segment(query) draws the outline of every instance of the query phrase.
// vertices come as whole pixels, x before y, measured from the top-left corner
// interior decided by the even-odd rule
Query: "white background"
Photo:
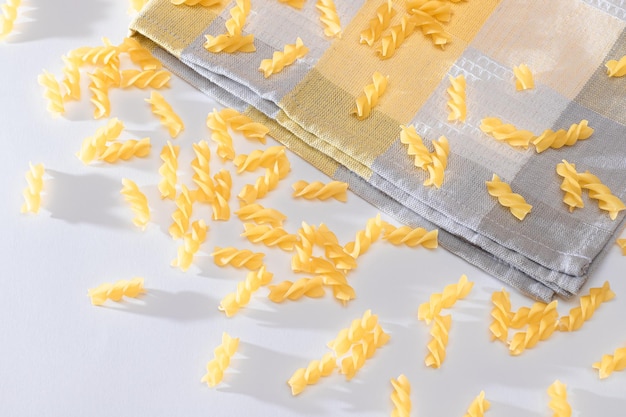
[[[179,244],[166,233],[174,203],[158,198],[159,152],[169,137],[144,101],[150,91],[116,90],[111,93],[112,117],[119,117],[127,125],[121,140],[149,136],[154,146],[149,157],[115,164],[84,165],[74,156],[84,139],[107,121],[93,119],[85,79],[81,102],[69,103],[64,117],[54,118],[48,113],[37,78],[44,68],[61,78],[62,55],[79,46],[99,46],[103,35],[120,44],[131,17],[128,1],[24,0],[14,32],[0,47],[0,135],[3,149],[0,155],[0,261],[0,416],[297,416],[301,415],[372,416],[391,415],[391,380],[404,372],[412,383],[413,415],[437,417],[461,416],[482,389],[492,404],[490,416],[535,417],[552,415],[546,388],[557,379],[566,382],[574,416],[622,416],[626,407],[626,373],[620,371],[601,381],[591,364],[626,343],[626,260],[615,245],[582,292],[608,280],[618,297],[602,306],[578,333],[559,333],[518,357],[511,357],[503,344],[489,341],[491,294],[502,288],[502,283],[443,250],[395,247],[383,241],[376,242],[348,277],[358,296],[345,307],[330,297],[275,304],[267,299],[267,289],[262,287],[235,317],[228,319],[217,309],[220,299],[236,288],[246,271],[214,266],[210,254],[215,246],[233,246],[267,252],[268,270],[274,273],[274,282],[303,277],[291,273],[288,253],[251,244],[239,236],[243,228],[236,216],[228,222],[210,222],[209,236],[188,273],[169,266]],[[350,382],[336,373],[293,398],[286,382],[295,370],[330,351],[325,345],[367,309],[372,309],[391,338]],[[346,244],[377,210],[350,193],[348,203],[295,200],[291,196],[291,185],[298,180],[329,180],[290,152],[292,172],[261,204],[282,210],[288,217],[285,227],[294,234],[303,220],[314,225],[325,222]],[[446,360],[439,371],[424,366],[429,327],[416,319],[417,306],[464,273],[476,284],[468,297],[449,310],[453,320]],[[204,118],[218,104],[175,77],[169,89],[161,91],[185,121],[186,129],[174,142],[181,147],[179,178],[182,183],[191,184],[192,142],[211,139]],[[148,293],[141,298],[93,308],[86,294],[89,287],[135,276],[144,276]],[[212,390],[200,381],[224,330],[242,341],[222,384]],[[148,196],[154,220],[143,233],[131,224],[132,213],[119,193],[124,176],[136,181]],[[29,161],[46,165],[42,211],[37,215],[19,214]],[[234,175],[232,206],[238,208],[234,194],[260,174]],[[260,146],[236,136],[237,153],[247,153]],[[532,300],[512,291],[513,309],[532,305]],[[559,300],[558,310],[562,316],[579,302]],[[209,219],[210,208],[196,205],[194,217]],[[233,166],[221,163],[214,152],[212,172]]]

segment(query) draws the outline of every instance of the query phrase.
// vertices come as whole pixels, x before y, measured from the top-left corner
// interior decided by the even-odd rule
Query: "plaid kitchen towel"
[[[130,24],[134,35],[173,71],[204,92],[268,125],[274,137],[332,178],[348,182],[353,191],[407,225],[440,229],[440,245],[538,300],[550,300],[555,294],[566,297],[576,294],[622,229],[625,211],[618,211],[614,221],[587,190],[582,195],[582,206],[570,212],[556,167],[563,159],[574,165],[577,173],[594,173],[615,197],[624,201],[626,190],[626,77],[607,77],[606,61],[619,59],[626,54],[626,9],[621,0],[540,0],[392,1],[389,17],[382,12],[390,4],[384,0],[334,0],[341,32],[329,38],[320,19],[329,1],[305,0],[299,9],[286,0],[251,0],[250,9],[244,10],[246,1],[224,1],[214,6],[175,4],[170,0],[151,0]],[[585,120],[594,131],[588,139],[539,153],[534,145],[524,148],[496,139],[479,128],[484,118],[495,118],[535,138],[548,129],[559,131]],[[442,186],[424,185],[432,173],[419,167],[401,139],[402,126],[415,128],[432,156],[441,136],[446,136],[450,149]],[[533,210],[521,221],[487,192],[486,183],[496,174],[532,206]],[[300,38],[309,52],[267,78],[259,68],[261,63]],[[205,47],[208,38],[230,33],[243,38],[253,34],[254,52],[209,52]],[[463,75],[466,80],[466,121],[448,121],[451,78]],[[534,75],[534,89],[516,90],[514,68],[525,63]],[[362,119],[354,114],[356,102],[369,84],[371,115]],[[382,34],[371,46],[360,42],[363,32],[373,27]],[[384,93],[375,89],[372,77],[377,71],[388,80]],[[395,48],[393,56],[382,59],[380,50]]]

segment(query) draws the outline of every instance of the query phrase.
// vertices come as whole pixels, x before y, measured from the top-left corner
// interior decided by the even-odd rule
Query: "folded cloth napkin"
[[[174,72],[204,92],[268,125],[274,137],[332,178],[348,182],[354,192],[407,225],[439,229],[440,245],[534,298],[544,300],[575,295],[612,244],[624,221],[624,210],[613,220],[588,190],[582,193],[583,206],[570,212],[556,167],[563,159],[574,165],[577,173],[594,173],[615,197],[625,200],[626,180],[626,78],[608,77],[605,63],[626,53],[626,10],[619,1],[561,0],[528,2],[523,0],[437,1],[334,0],[341,32],[331,37],[325,35],[322,10],[334,2],[306,0],[300,9],[287,0],[252,0],[249,12],[244,1],[224,1],[214,6],[175,5],[169,0],[151,0],[130,24],[134,35]],[[526,149],[495,138],[479,129],[483,119],[491,117],[531,133],[533,140],[548,129],[565,131],[584,120],[595,130],[588,139],[539,153],[532,143]],[[444,135],[450,143],[442,186],[424,185],[432,173],[415,165],[415,158],[401,140],[401,126],[413,126],[432,155],[435,141]],[[486,183],[495,173],[533,208],[521,221],[487,191]],[[299,37],[309,52],[267,79],[259,69],[261,61],[295,43]],[[255,52],[211,53],[204,46],[208,36],[228,34],[239,36],[253,35]],[[451,78],[465,75],[467,120],[448,121]],[[371,114],[362,120],[354,114],[357,99],[372,82],[375,71],[387,77],[385,93],[370,86]],[[517,91],[513,68],[525,63],[534,75],[534,89]],[[383,35],[370,46],[359,41],[369,27]],[[379,49],[395,48],[394,55],[382,60]],[[388,18],[383,12],[390,3],[393,9]]]

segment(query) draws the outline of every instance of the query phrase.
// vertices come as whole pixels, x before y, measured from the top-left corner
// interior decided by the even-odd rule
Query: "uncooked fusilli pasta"
[[[282,174],[280,170],[281,166],[278,161],[277,161],[272,168],[267,168],[264,176],[258,178],[254,185],[249,184],[245,185],[241,192],[239,193],[238,198],[246,204],[250,204],[261,198],[265,197],[269,191],[274,190],[278,185],[279,180],[283,178],[286,172]]]
[[[252,204],[243,205],[235,214],[243,221],[252,221],[258,224],[267,224],[273,227],[282,227],[283,221],[287,218],[284,214],[277,210],[272,208],[266,208],[259,204],[254,203]]]
[[[143,70],[158,70],[162,68],[161,62],[153,56],[151,52],[140,44],[135,38],[126,37],[118,47],[118,51],[126,53],[133,63],[138,66]]]
[[[547,390],[547,392],[550,398],[549,407],[553,412],[553,417],[570,417],[572,414],[572,410],[570,405],[567,400],[567,396],[566,385],[557,380],[552,384],[551,384]]]
[[[357,371],[361,369],[364,365],[366,360],[371,358],[374,354],[376,350],[386,344],[389,339],[389,335],[383,331],[381,325],[377,325],[373,331],[365,334],[361,342],[353,346],[348,356],[344,357],[341,362],[340,373],[345,375],[346,379],[350,380],[355,376]]]
[[[263,123],[256,122],[248,116],[237,111],[237,110],[230,108],[224,108],[219,112],[222,117],[230,127],[232,129],[243,134],[247,139],[254,139],[265,145],[266,141],[266,136],[269,132],[269,128],[262,124]]]
[[[64,96],[64,100],[79,100],[81,95],[80,78],[81,80],[80,67],[81,60],[75,57],[61,56],[65,64],[62,70],[64,75],[62,83],[66,91]]]
[[[350,113],[355,114],[358,120],[363,120],[369,117],[373,109],[377,104],[380,98],[385,92],[388,82],[388,77],[383,75],[379,72],[374,72],[373,77],[373,83],[365,86],[362,94],[356,100],[356,109]]]
[[[437,18],[433,17],[429,12],[418,9],[411,9],[412,16],[411,19],[416,27],[417,28],[421,29],[423,35],[430,38],[434,45],[444,48],[446,44],[450,42],[451,36],[444,28]]]
[[[409,417],[411,412],[411,401],[410,397],[411,387],[409,380],[405,375],[401,374],[397,379],[391,379],[391,382],[393,389],[391,396],[391,400],[394,405],[394,409],[391,414],[391,417]]]
[[[563,178],[560,188],[564,191],[563,201],[569,208],[570,213],[576,208],[584,208],[584,203],[582,197],[582,189],[578,179],[578,174],[575,169],[575,165],[568,163],[565,159],[561,163],[557,164],[556,169],[557,174]]]
[[[503,290],[493,293],[491,297],[492,304],[493,306],[491,312],[492,321],[489,328],[491,334],[492,340],[499,340],[502,342],[506,343],[508,338],[508,330],[510,326],[512,317],[510,297],[508,292],[503,289]]]
[[[307,0],[278,0],[280,3],[285,4],[298,9],[302,9],[306,1]]]
[[[485,394],[482,390],[479,395],[474,399],[468,408],[467,412],[463,417],[484,417],[485,412],[490,409],[490,402],[485,399]]]
[[[135,215],[132,222],[137,226],[144,230],[150,220],[150,211],[147,198],[140,190],[136,183],[129,179],[123,178],[122,181],[123,186],[121,193],[130,205],[132,210]]]
[[[336,8],[335,4],[333,0],[317,0],[316,7],[321,13],[320,19],[324,26],[324,32],[326,36],[331,37],[341,37],[341,26],[339,17]]]
[[[149,154],[151,147],[150,138],[144,138],[140,140],[135,140],[133,139],[122,142],[116,141],[107,146],[99,157],[99,159],[112,163],[120,160],[127,160],[133,157],[144,157]]]
[[[314,360],[310,362],[306,368],[301,368],[295,371],[288,381],[288,383],[291,388],[293,396],[300,394],[304,390],[307,385],[312,385],[318,382],[320,378],[330,375],[336,367],[336,361],[334,357],[331,353],[326,353],[321,360]]]
[[[224,372],[229,366],[232,358],[238,349],[239,343],[239,338],[233,338],[228,334],[225,331],[222,336],[222,342],[218,347],[214,349],[214,358],[206,364],[206,372],[201,381],[207,383],[209,387],[214,387],[223,380]]]
[[[89,73],[88,75],[91,81],[88,87],[92,94],[90,100],[94,106],[94,118],[98,119],[109,116],[111,108],[108,93],[111,81],[102,68],[97,68],[93,73]]]
[[[598,205],[600,209],[608,212],[609,216],[612,220],[615,220],[620,211],[626,209],[626,205],[616,196],[611,191],[597,176],[587,171],[584,173],[578,173],[578,180],[582,188],[589,191],[589,197],[592,199],[598,200]]]
[[[201,244],[205,241],[208,230],[208,227],[204,220],[197,220],[192,223],[190,227],[191,231],[183,236],[184,243],[178,249],[177,259],[173,260],[171,264],[173,266],[178,267],[183,271],[187,271],[191,265],[195,254],[197,253]]]
[[[44,165],[40,163],[34,166],[29,162],[29,169],[26,174],[27,187],[23,191],[23,196],[25,201],[21,208],[21,213],[29,212],[34,213],[38,213],[41,205],[41,193],[43,189],[43,176],[45,172]]]
[[[214,198],[211,204],[213,213],[212,220],[228,220],[230,217],[230,210],[229,201],[231,193],[232,183],[232,179],[229,171],[222,168],[214,177]]]
[[[395,13],[395,11],[392,7],[392,0],[388,0],[381,4],[376,10],[376,16],[369,20],[369,27],[360,33],[360,43],[372,46],[381,36],[384,30],[385,30],[389,27],[391,20]]]
[[[148,88],[160,89],[169,86],[169,82],[171,75],[168,71],[160,70],[144,70],[128,69],[121,71],[121,80],[120,84],[121,88],[127,88],[133,86],[143,89]]]
[[[270,293],[268,294],[268,298],[275,303],[280,303],[288,299],[294,301],[304,297],[315,298],[322,297],[325,293],[323,281],[320,276],[313,278],[303,278],[299,279],[294,282],[286,280],[276,285],[269,286]]]
[[[282,51],[274,51],[272,59],[263,59],[260,64],[259,70],[263,73],[265,78],[267,78],[271,75],[282,71],[285,67],[293,64],[298,59],[302,58],[307,54],[309,50],[304,44],[302,40],[298,37],[295,44],[287,44]]]
[[[2,40],[11,33],[14,27],[14,23],[17,18],[18,14],[18,9],[21,4],[21,0],[7,0],[6,3],[0,6],[0,11],[2,12],[0,15],[0,41]]]
[[[480,129],[484,132],[490,135],[499,141],[505,142],[512,146],[518,146],[526,149],[535,137],[532,132],[525,130],[519,130],[511,124],[504,124],[500,119],[493,117],[483,118],[481,122]]]
[[[213,108],[213,112],[209,113],[206,120],[207,127],[211,130],[211,139],[217,143],[217,154],[224,160],[233,160],[235,157],[235,151],[232,138],[228,130],[228,125],[226,120],[221,113],[214,109]]]
[[[538,322],[530,323],[525,331],[514,334],[509,344],[509,351],[511,355],[519,355],[525,351],[526,349],[534,347],[538,342],[547,340],[554,332],[558,327],[559,317],[556,308],[556,301],[549,304],[541,316]]]
[[[265,264],[257,271],[252,271],[247,274],[246,279],[237,285],[237,289],[235,293],[231,293],[225,296],[220,303],[219,310],[224,312],[227,317],[231,317],[238,312],[240,308],[246,306],[249,302],[252,294],[257,291],[259,287],[269,284],[273,278],[273,274],[266,271]]]
[[[148,102],[151,106],[152,113],[158,117],[162,125],[167,128],[169,133],[172,138],[176,138],[180,132],[184,129],[184,124],[179,115],[175,113],[171,106],[160,93],[152,91],[150,98],[144,101]]]
[[[48,103],[47,107],[48,111],[55,115],[63,114],[65,111],[63,96],[61,93],[60,86],[54,75],[44,70],[44,73],[38,76],[38,83],[44,87],[44,97],[47,99]]]
[[[401,125],[401,130],[400,139],[403,144],[408,145],[407,154],[415,157],[414,166],[424,169],[430,164],[432,163],[432,157],[430,152],[424,144],[420,135],[416,131],[415,127],[412,125],[407,126]]]
[[[447,309],[452,307],[457,301],[466,297],[472,289],[473,283],[467,279],[466,275],[462,275],[457,283],[445,286],[442,293],[435,293],[431,295],[429,301],[421,304],[418,309],[418,319],[423,320],[428,324],[440,313],[443,308]]]
[[[621,254],[626,256],[626,238],[621,238],[623,239],[617,239],[616,242],[617,244],[620,248],[622,252],[623,253]]]
[[[452,14],[450,5],[448,2],[436,0],[407,0],[406,7],[408,13],[414,14],[418,12],[422,12],[434,18],[440,22],[449,22]]]
[[[433,185],[437,188],[441,188],[445,175],[445,170],[447,167],[447,163],[450,150],[449,147],[449,142],[445,136],[441,136],[438,141],[432,141],[432,144],[435,150],[431,153],[432,163],[427,165],[426,168],[429,174],[429,178],[424,181],[424,185],[427,186]]]
[[[503,206],[509,208],[513,215],[520,220],[523,220],[530,212],[532,208],[532,205],[528,204],[522,196],[513,192],[508,184],[501,181],[499,177],[495,174],[493,174],[492,180],[486,182],[488,193],[497,198],[499,203]]]
[[[451,85],[447,90],[450,100],[446,103],[450,110],[448,117],[448,121],[457,121],[465,122],[467,110],[466,107],[466,81],[464,75],[462,74],[458,76],[449,78]]]
[[[615,293],[611,289],[607,280],[602,287],[589,289],[589,294],[580,297],[580,306],[574,308],[570,310],[569,315],[560,318],[559,325],[559,330],[564,331],[574,331],[580,329],[584,323],[592,317],[597,309],[603,303],[611,300],[615,297]]]
[[[260,168],[271,168],[277,162],[278,162],[284,165],[289,165],[284,146],[273,146],[267,148],[264,150],[255,150],[247,155],[241,154],[236,156],[233,161],[234,164],[237,168],[237,173],[248,172],[252,172]]]
[[[135,298],[144,293],[144,279],[139,277],[135,277],[130,280],[120,280],[112,284],[110,283],[105,283],[95,288],[88,290],[88,296],[90,297],[92,305],[98,306],[104,304],[107,299],[115,301],[120,301],[123,296]]]
[[[240,250],[233,247],[229,247],[223,248],[219,247],[215,247],[215,250],[212,254],[215,264],[221,267],[228,265],[231,265],[237,268],[246,268],[250,270],[258,270],[263,264],[263,259],[265,255],[262,253],[255,253],[246,249]]]
[[[395,245],[399,245],[403,244],[410,247],[422,246],[426,248],[433,249],[438,247],[438,230],[436,229],[429,231],[421,227],[413,228],[406,226],[396,227],[390,224],[386,224],[383,239]]]
[[[534,82],[533,75],[529,68],[526,64],[521,64],[513,68],[515,78],[516,90],[518,91],[530,89],[534,88]]]
[[[378,323],[378,316],[371,313],[371,310],[367,310],[361,318],[355,319],[351,322],[350,326],[341,330],[333,341],[328,343],[328,347],[332,349],[337,357],[340,357],[346,354],[352,346],[360,342],[366,334],[373,331]]]
[[[622,56],[619,60],[611,60],[607,61],[605,65],[607,69],[607,73],[609,77],[623,77],[626,73],[626,56]]]
[[[173,221],[168,230],[173,239],[179,239],[183,237],[188,230],[192,213],[194,200],[194,194],[184,185],[182,185],[181,190],[177,197],[175,199],[176,209],[171,216]]]
[[[392,57],[407,37],[411,35],[415,31],[416,25],[415,20],[410,17],[405,15],[403,16],[400,24],[393,26],[389,29],[389,34],[385,35],[382,37],[380,46],[376,49],[381,59],[387,59]]]
[[[347,201],[347,194],[348,184],[340,181],[332,181],[326,184],[316,181],[311,183],[301,180],[293,184],[294,193],[293,194],[294,197],[301,197],[310,200],[314,199],[325,200],[332,198],[343,202]]]
[[[365,229],[357,232],[355,241],[347,243],[344,247],[344,250],[354,258],[357,258],[366,252],[370,248],[371,244],[377,240],[383,230],[384,226],[379,213],[375,218],[368,219]]]
[[[276,246],[284,250],[289,251],[293,250],[294,246],[298,239],[298,236],[290,234],[281,227],[273,227],[266,225],[258,225],[251,223],[245,223],[244,226],[245,232],[241,234],[253,243],[262,243],[269,247]]]
[[[446,356],[446,349],[448,342],[449,333],[452,321],[450,315],[441,316],[436,314],[433,319],[433,323],[430,330],[431,339],[427,345],[428,353],[425,359],[426,366],[434,368],[440,368]]]
[[[588,139],[595,130],[587,125],[588,121],[586,120],[581,120],[581,122],[572,124],[568,130],[560,129],[556,132],[550,129],[545,130],[543,133],[531,142],[535,145],[537,153],[540,153],[549,148],[558,149],[564,146],[571,146],[580,140]]]
[[[83,140],[81,148],[77,154],[77,156],[84,164],[88,164],[95,159],[100,158],[106,148],[106,143],[115,141],[119,136],[124,128],[124,124],[117,118],[113,118],[108,121],[106,126],[98,128],[94,135]]]
[[[192,145],[194,151],[195,157],[192,161],[191,165],[193,172],[192,180],[197,185],[196,194],[196,200],[200,202],[212,204],[215,200],[216,196],[216,191],[215,184],[210,175],[210,167],[209,162],[211,153],[208,143],[204,140]],[[222,173],[221,174],[217,177],[222,179],[222,183],[220,185],[220,190],[225,192],[224,185],[225,187],[224,181],[228,181]],[[221,194],[222,204],[226,195]]]
[[[626,347],[622,347],[615,350],[613,354],[603,355],[601,361],[593,364],[593,368],[598,370],[600,379],[604,379],[611,375],[615,371],[621,371],[626,369]]]
[[[173,146],[169,140],[161,151],[160,156],[161,160],[163,161],[158,171],[161,176],[161,180],[158,184],[158,188],[161,194],[161,198],[174,200],[176,196],[177,170],[178,168],[178,158],[180,150],[179,146]]]

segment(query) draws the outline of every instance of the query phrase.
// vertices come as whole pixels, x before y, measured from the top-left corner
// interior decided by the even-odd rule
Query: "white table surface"
[[[120,139],[150,137],[154,146],[149,157],[115,164],[83,165],[75,155],[84,139],[107,121],[94,119],[85,87],[81,102],[69,103],[64,117],[54,118],[48,113],[37,78],[44,68],[61,78],[62,54],[80,46],[101,46],[101,35],[121,43],[131,17],[128,1],[24,0],[14,32],[0,47],[0,107],[2,147],[0,169],[0,229],[2,233],[0,291],[0,416],[310,416],[384,416],[392,412],[390,379],[405,373],[412,384],[413,415],[437,417],[463,416],[474,397],[483,389],[492,406],[487,415],[513,417],[551,416],[546,390],[557,378],[566,384],[574,416],[623,416],[626,409],[626,372],[617,372],[604,381],[590,365],[626,343],[626,260],[615,245],[582,292],[609,281],[617,297],[599,308],[594,317],[575,333],[558,333],[518,357],[510,356],[504,344],[489,341],[491,294],[503,287],[502,283],[442,249],[396,247],[383,241],[376,242],[348,277],[358,296],[345,307],[330,297],[275,304],[267,299],[267,289],[262,287],[236,316],[228,319],[216,306],[245,277],[246,271],[214,266],[210,254],[215,246],[234,246],[266,252],[268,266],[276,282],[304,277],[290,272],[290,253],[253,245],[240,236],[242,224],[235,216],[228,222],[210,222],[209,236],[188,273],[169,266],[179,244],[166,233],[174,203],[159,199],[157,187],[160,149],[170,137],[143,101],[150,93],[142,90],[112,91],[112,116],[122,119],[127,127]],[[295,370],[330,351],[325,345],[367,309],[372,309],[391,338],[350,382],[336,372],[293,398],[286,382]],[[291,198],[291,184],[300,179],[329,181],[325,176],[289,152],[293,172],[261,204],[279,209],[289,217],[284,227],[294,233],[303,221],[315,225],[325,222],[345,244],[378,211],[351,193],[347,203],[302,201]],[[424,366],[430,328],[416,318],[417,307],[433,293],[458,280],[463,273],[476,284],[468,297],[449,310],[453,319],[446,359],[440,370]],[[186,128],[174,143],[181,146],[179,179],[189,185],[193,142],[211,139],[204,118],[218,104],[175,77],[169,89],[161,91],[185,120]],[[95,307],[90,304],[86,289],[132,276],[144,276],[147,294],[139,299]],[[242,341],[222,384],[212,390],[200,381],[224,330]],[[119,192],[123,176],[132,179],[147,193],[154,219],[143,233],[131,224],[132,214]],[[45,164],[46,172],[42,209],[38,215],[20,214],[28,162]],[[260,174],[234,175],[232,207],[238,207],[234,194]],[[533,301],[511,290],[513,309],[531,305]],[[247,153],[259,146],[236,136],[237,152]],[[558,311],[564,316],[579,301],[559,300]],[[209,219],[209,207],[196,207],[195,217]],[[212,172],[233,166],[212,158]]]

